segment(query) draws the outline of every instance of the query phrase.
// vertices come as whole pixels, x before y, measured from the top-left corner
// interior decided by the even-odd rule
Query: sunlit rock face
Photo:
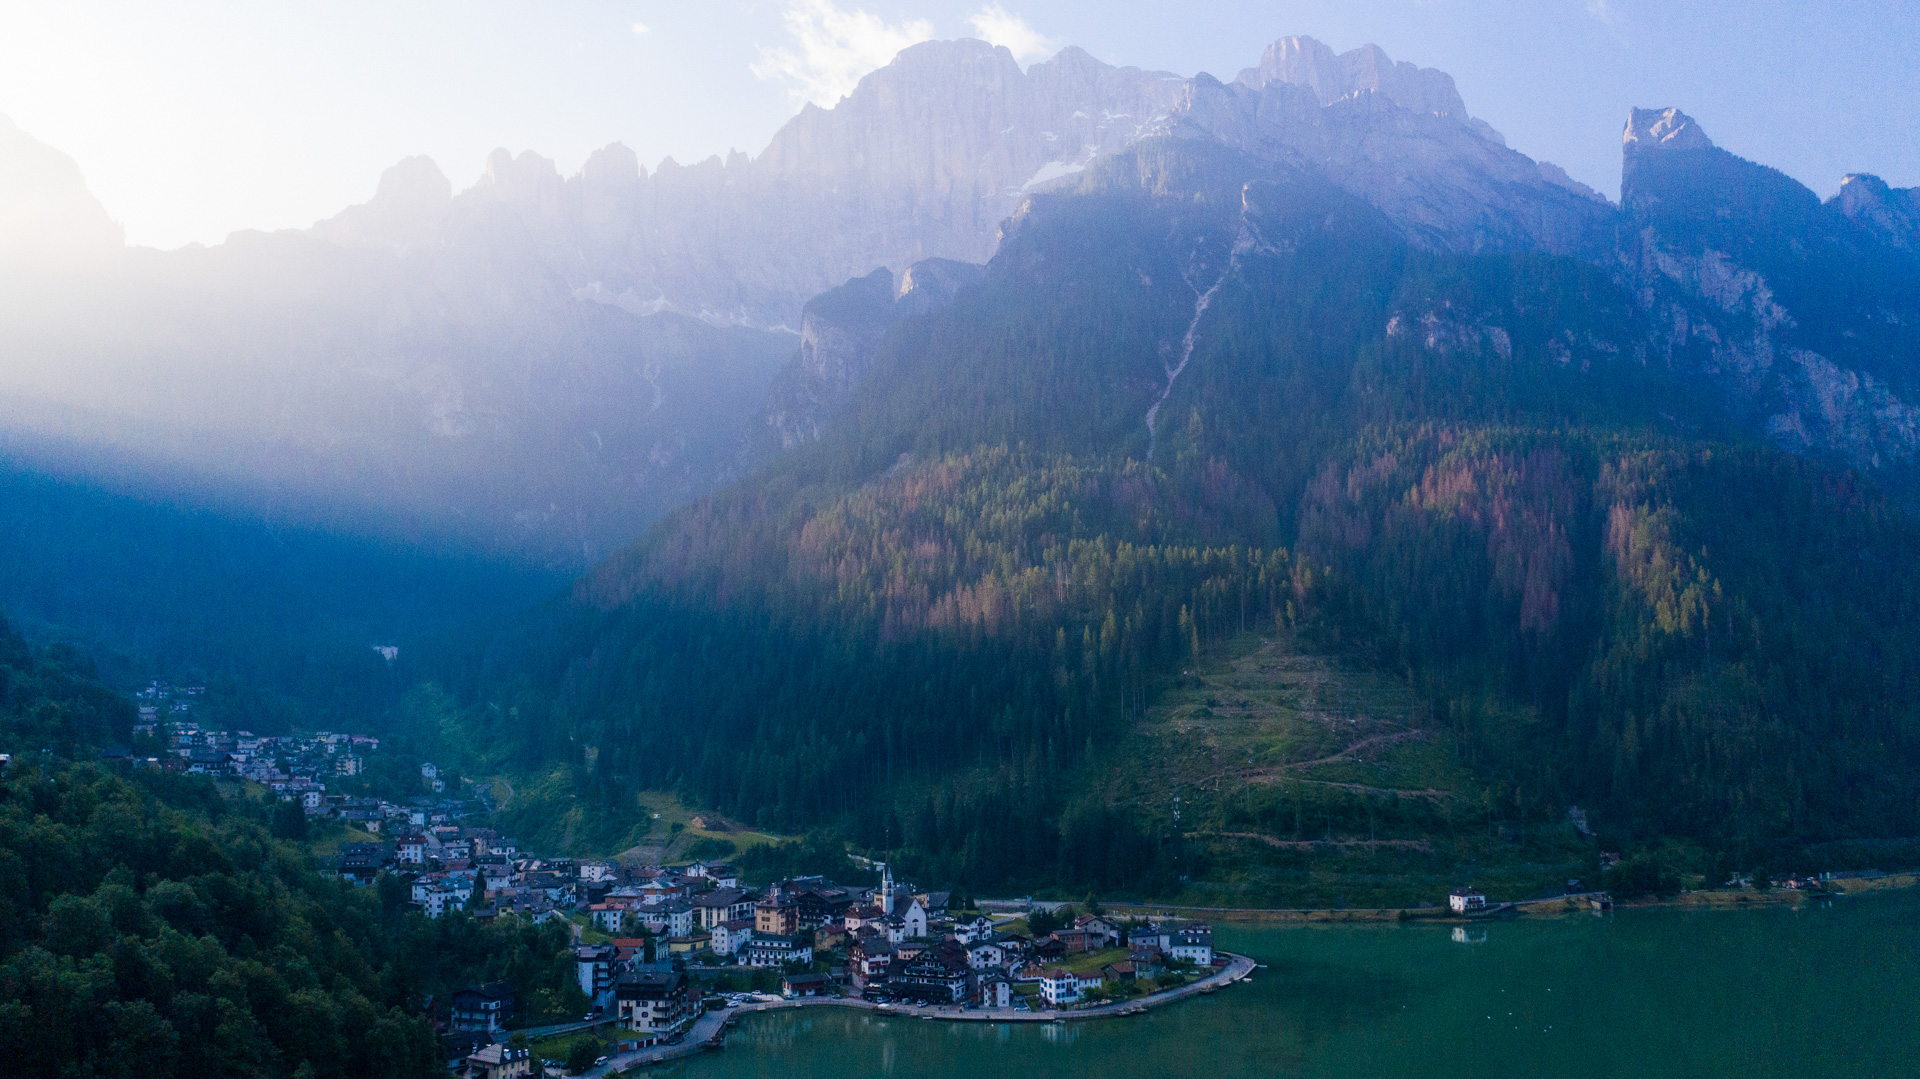
[[[1231,85],[1198,75],[1163,128],[1171,134],[1217,139],[1257,158],[1312,170],[1378,207],[1416,243],[1442,249],[1468,251],[1534,250],[1593,257],[1606,249],[1613,210],[1605,199],[1553,166],[1507,148],[1498,132],[1468,114],[1450,75],[1397,62],[1372,45],[1340,55],[1311,38],[1286,38],[1269,46],[1259,66],[1244,71]]]
[[[1652,356],[1698,374],[1722,394],[1733,414],[1758,434],[1789,450],[1831,457],[1863,469],[1912,466],[1920,440],[1920,264],[1916,256],[1912,192],[1891,190],[1873,177],[1849,176],[1840,193],[1825,203],[1798,181],[1717,148],[1697,123],[1678,109],[1633,109],[1623,133],[1623,180],[1617,263],[1646,313]]]
[[[1892,189],[1879,176],[1855,173],[1844,177],[1839,192],[1828,202],[1847,217],[1890,245],[1904,249],[1920,249],[1920,188]]]
[[[1297,36],[1279,39],[1266,48],[1258,65],[1242,71],[1234,82],[1256,91],[1279,82],[1311,89],[1321,105],[1329,105],[1361,92],[1377,93],[1401,107],[1418,112],[1447,116],[1467,124],[1473,122],[1451,76],[1439,70],[1391,60],[1377,45],[1367,45],[1340,55],[1314,38]]]
[[[684,167],[670,158],[649,174],[629,148],[616,144],[597,152],[577,175],[563,178],[550,161],[530,152],[496,151],[476,185],[452,198],[449,213],[433,201],[424,169],[410,160],[390,171],[374,200],[315,227],[335,242],[413,250],[430,234],[442,245],[475,249],[479,258],[532,258],[570,284],[579,295],[644,314],[671,311],[717,322],[796,330],[807,299],[881,266],[897,273],[928,257],[983,263],[993,252],[998,227],[1028,191],[1077,174],[1093,157],[1125,147],[1164,116],[1179,98],[1186,80],[1172,74],[1106,65],[1074,47],[1024,71],[1005,48],[966,40],[917,44],[869,76],[831,110],[806,105],[755,158],[737,152]]]
[[[1693,120],[1677,108],[1652,109],[1632,108],[1622,137],[1623,153],[1630,163],[1638,153],[1650,151],[1700,150],[1713,149],[1713,143]]]
[[[1605,243],[1609,206],[1558,168],[1508,149],[1498,132],[1470,115],[1449,74],[1393,60],[1374,45],[1339,54],[1309,37],[1276,40],[1233,84],[1104,64],[1076,47],[1023,71],[1007,50],[976,41],[927,42],[905,50],[830,109],[806,105],[755,158],[737,152],[684,167],[670,158],[649,174],[623,145],[605,147],[571,178],[534,153],[496,151],[479,181],[443,212],[425,176],[388,177],[376,199],[316,228],[335,241],[413,250],[435,229],[444,244],[474,249],[468,257],[535,259],[582,296],[644,314],[670,310],[715,322],[795,330],[807,299],[881,266],[897,273],[927,257],[983,263],[995,250],[999,225],[1035,190],[1069,180],[1097,156],[1118,150],[1147,134],[1178,129],[1220,139],[1241,150],[1315,168],[1384,210],[1421,244],[1460,250],[1539,249],[1592,256]],[[416,216],[398,210],[404,196]]]
[[[980,281],[985,273],[983,265],[936,258],[913,263],[897,278],[884,267],[814,297],[803,308],[799,355],[771,388],[765,422],[772,440],[762,440],[764,450],[787,449],[819,438],[831,412],[847,399],[872,368],[876,352],[887,331],[903,317],[933,312],[950,304],[961,289]]]

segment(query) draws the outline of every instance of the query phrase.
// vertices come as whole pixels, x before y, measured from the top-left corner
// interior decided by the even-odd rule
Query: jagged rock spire
[[[1677,108],[1670,107],[1663,109],[1632,108],[1623,136],[1623,152],[1630,154],[1655,150],[1710,149],[1715,145],[1695,121]]]

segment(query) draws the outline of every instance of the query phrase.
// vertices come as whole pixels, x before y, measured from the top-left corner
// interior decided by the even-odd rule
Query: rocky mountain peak
[[[1657,150],[1677,150],[1710,149],[1715,145],[1694,120],[1676,107],[1662,109],[1632,108],[1623,136],[1623,151],[1628,155]]]
[[[1235,81],[1256,91],[1271,83],[1282,82],[1311,88],[1325,106],[1364,90],[1379,93],[1405,109],[1454,117],[1465,123],[1469,113],[1450,74],[1406,62],[1393,62],[1379,46],[1371,44],[1339,54],[1313,37],[1295,36],[1278,39],[1266,48],[1258,65],[1242,71]]]
[[[645,172],[635,152],[622,143],[614,142],[591,153],[580,171],[580,178],[590,187],[613,187],[635,183],[644,178]]]
[[[1168,135],[1217,140],[1255,159],[1309,169],[1379,208],[1415,242],[1434,248],[1471,251],[1534,250],[1591,256],[1605,243],[1609,209],[1605,200],[1555,167],[1546,167],[1507,147],[1496,131],[1468,114],[1449,75],[1394,61],[1372,46],[1337,55],[1312,38],[1284,38],[1268,47],[1261,63],[1226,86],[1203,74],[1186,82],[1180,103],[1160,129]]]
[[[517,157],[504,148],[496,148],[488,157],[486,167],[479,181],[468,194],[525,204],[537,204],[555,197],[563,182],[554,161],[531,151],[523,151]]]
[[[0,261],[43,264],[81,262],[120,250],[124,245],[124,232],[88,189],[78,166],[69,156],[29,136],[4,115],[0,115]]]
[[[432,158],[422,155],[405,158],[383,172],[376,190],[375,201],[399,203],[427,208],[441,207],[450,202],[453,194],[452,184]]]
[[[453,205],[453,185],[430,156],[408,156],[383,172],[371,201],[351,206],[313,227],[316,234],[332,242],[350,246],[380,248],[402,252],[438,238]]]
[[[1855,173],[1844,177],[1839,192],[1828,202],[1847,217],[1875,234],[1890,245],[1901,248],[1920,248],[1920,188],[1894,189],[1879,177],[1871,174]]]
[[[938,309],[950,303],[961,289],[983,279],[985,269],[983,265],[942,258],[931,258],[912,264],[900,275],[896,289],[896,309],[902,317]]]

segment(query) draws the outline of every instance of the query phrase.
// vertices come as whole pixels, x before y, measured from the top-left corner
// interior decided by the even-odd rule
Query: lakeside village
[[[760,889],[745,886],[729,864],[714,861],[667,867],[527,855],[484,828],[464,828],[449,842],[434,833],[401,835],[390,843],[356,845],[342,855],[336,872],[361,884],[385,872],[410,877],[415,903],[431,918],[463,910],[473,917],[564,918],[573,924],[575,977],[591,1008],[578,1022],[533,1030],[534,1036],[611,1027],[610,1051],[625,1054],[684,1041],[702,1016],[737,1006],[825,998],[856,999],[868,1004],[1043,1015],[1122,1001],[1189,984],[1230,962],[1214,952],[1209,923],[1124,921],[1087,913],[1055,923],[1044,907],[1025,915],[953,909],[950,894],[897,883],[882,863],[878,885],[844,885],[819,877],[787,878]],[[443,1045],[451,1071],[477,1079],[511,1079],[562,1066],[560,1061],[536,1061],[531,1043],[513,1038],[516,1001],[510,985],[491,982],[454,991]]]
[[[1034,1015],[1068,1012],[1182,987],[1223,967],[1208,923],[1124,921],[1091,913],[1060,919],[1043,903],[1030,911],[991,913],[953,908],[950,894],[897,882],[883,863],[873,884],[851,886],[812,876],[747,887],[726,862],[644,866],[528,853],[493,829],[469,824],[492,811],[485,799],[452,797],[433,763],[419,765],[422,795],[396,800],[329,793],[328,782],[361,775],[379,739],[330,731],[281,737],[203,728],[192,718],[201,689],[155,683],[139,693],[135,744],[164,746],[162,756],[137,757],[126,747],[108,747],[103,756],[191,774],[258,783],[285,801],[297,801],[309,819],[337,821],[371,834],[320,860],[323,874],[367,886],[389,873],[407,882],[413,904],[429,919],[460,912],[483,921],[507,916],[570,923],[577,981],[591,1008],[578,1022],[540,1031],[612,1028],[614,1052],[683,1041],[700,1016],[736,1005],[821,998]],[[517,1009],[511,986],[494,982],[453,992],[443,1036],[449,1067],[461,1075],[498,1079],[535,1074],[546,1067],[512,1037]]]
[[[1089,913],[1056,922],[1044,908],[1022,915],[953,909],[950,894],[897,883],[882,863],[878,885],[846,885],[818,877],[788,878],[759,889],[746,887],[726,863],[698,862],[683,866],[649,866],[489,854],[469,914],[494,918],[537,894],[554,917],[569,909],[577,914],[573,954],[579,987],[592,1003],[578,1027],[613,1027],[611,1052],[627,1053],[685,1040],[701,1016],[730,1007],[821,998],[856,999],[875,1006],[909,1006],[1041,1016],[1122,1001],[1189,984],[1230,962],[1214,952],[1209,923],[1124,921]],[[506,1079],[560,1064],[534,1061],[531,1046],[515,1043],[508,1020],[516,1006],[510,986],[498,983],[460,989],[452,998],[449,1033],[444,1039],[450,1068],[477,1079]],[[466,858],[441,859],[418,835],[397,839],[387,871],[416,866],[415,896],[432,896]]]

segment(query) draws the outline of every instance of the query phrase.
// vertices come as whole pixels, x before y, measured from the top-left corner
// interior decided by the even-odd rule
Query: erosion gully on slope
[[[1156,418],[1159,410],[1172,393],[1176,381],[1190,360],[1195,347],[1198,326],[1213,297],[1228,278],[1244,252],[1260,246],[1256,231],[1246,219],[1243,209],[1239,232],[1230,248],[1226,264],[1212,285],[1202,291],[1194,279],[1205,240],[1204,236],[1197,238],[1186,268],[1180,276],[1196,296],[1194,312],[1183,337],[1179,361],[1174,364],[1162,363],[1167,380],[1162,392],[1144,415],[1149,434],[1149,447],[1145,459],[1152,461],[1157,443]]]

